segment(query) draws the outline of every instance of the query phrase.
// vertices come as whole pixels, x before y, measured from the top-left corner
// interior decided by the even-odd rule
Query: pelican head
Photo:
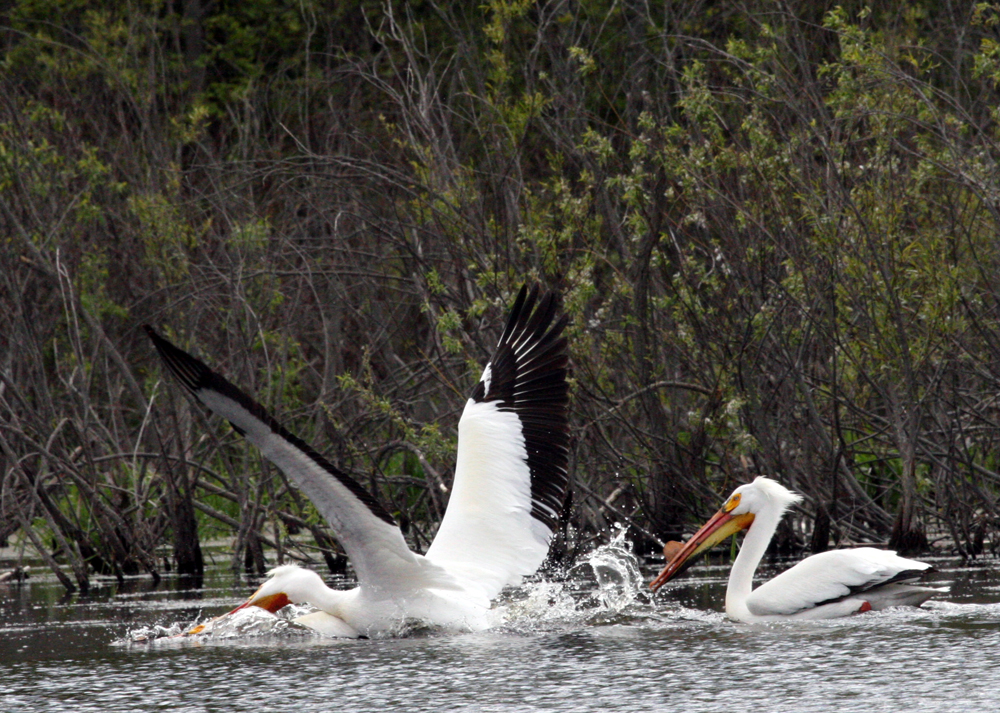
[[[268,571],[268,577],[252,596],[234,611],[251,606],[257,606],[270,612],[275,613],[289,604],[308,604],[317,592],[327,588],[320,576],[311,570],[292,565],[283,565]]]
[[[250,606],[260,607],[273,614],[290,604],[301,604],[310,603],[311,598],[326,587],[319,575],[312,571],[293,565],[283,565],[268,571],[268,578],[245,603],[211,621],[218,621]],[[203,632],[207,624],[200,624],[182,635],[193,635]]]
[[[802,498],[772,479],[760,476],[753,481],[736,488],[718,512],[696,532],[694,536],[677,551],[649,587],[655,591],[690,565],[696,557],[730,536],[750,527],[757,516],[766,513],[778,521],[787,508]]]

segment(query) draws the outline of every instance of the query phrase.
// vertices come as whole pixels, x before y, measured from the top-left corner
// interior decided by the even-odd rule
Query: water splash
[[[563,582],[543,580],[524,584],[516,589],[505,592],[491,611],[492,627],[516,630],[531,629],[557,622],[578,618],[577,605],[569,587]]]
[[[608,613],[619,614],[636,601],[641,590],[643,579],[639,561],[632,552],[623,527],[616,525],[617,531],[609,543],[600,546],[583,557],[576,567],[589,567],[596,581],[597,589],[593,594],[599,602],[598,609]]]
[[[633,606],[641,597],[643,579],[638,559],[632,554],[625,529],[618,527],[609,542],[583,555],[560,575],[554,575],[544,580],[530,581],[516,589],[508,591],[494,609],[496,616],[496,626],[509,629],[534,631],[566,625],[596,625],[622,622],[637,613]]]
[[[167,626],[156,624],[149,626],[144,626],[128,630],[125,636],[121,639],[112,642],[112,646],[119,646],[133,644],[142,644],[165,638],[181,636],[188,627],[178,623]]]
[[[296,634],[311,635],[311,631],[294,624],[291,620],[304,612],[303,608],[292,605],[276,615],[256,607],[250,607],[232,612],[200,623],[196,621],[189,624],[174,623],[168,626],[156,625],[129,630],[124,638],[114,643],[120,645],[143,644],[186,641],[197,642],[204,642],[208,640],[242,639],[252,637]]]

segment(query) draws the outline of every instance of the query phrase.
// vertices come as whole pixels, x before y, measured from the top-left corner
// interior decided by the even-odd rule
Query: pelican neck
[[[764,554],[781,518],[781,514],[775,507],[769,507],[757,513],[743,540],[740,550],[730,572],[726,595],[726,613],[732,618],[745,621],[754,618],[747,606],[746,601],[751,593],[754,574]]]

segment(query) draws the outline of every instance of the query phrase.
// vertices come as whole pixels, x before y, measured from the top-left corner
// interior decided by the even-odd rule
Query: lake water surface
[[[1000,562],[986,559],[967,566],[952,560],[935,561],[934,585],[951,587],[951,593],[918,609],[901,609],[828,622],[756,625],[732,624],[722,613],[726,566],[698,566],[652,600],[643,589],[653,570],[639,574],[624,552],[606,548],[562,577],[531,583],[512,593],[503,605],[506,623],[486,633],[458,635],[416,631],[405,637],[355,641],[324,639],[281,621],[258,619],[249,631],[178,639],[159,636],[229,610],[251,592],[252,584],[232,585],[231,575],[216,572],[200,590],[167,580],[154,589],[147,579],[131,580],[123,588],[111,579],[84,596],[63,597],[57,581],[39,573],[23,584],[0,584],[0,711],[416,711],[956,711],[997,711],[1000,694]]]

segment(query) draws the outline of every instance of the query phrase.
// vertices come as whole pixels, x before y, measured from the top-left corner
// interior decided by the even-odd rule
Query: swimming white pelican
[[[226,419],[304,492],[330,524],[353,565],[359,586],[348,591],[331,590],[316,573],[296,566],[279,566],[241,608],[254,605],[275,612],[289,603],[309,603],[321,611],[300,618],[300,622],[329,635],[353,637],[392,630],[407,619],[455,630],[479,630],[489,627],[490,601],[507,585],[514,585],[544,562],[567,490],[568,427],[567,410],[565,315],[556,319],[557,305],[553,292],[540,297],[537,286],[519,292],[497,347],[466,404],[459,423],[456,468],[448,506],[437,533],[425,556],[411,552],[393,519],[364,488],[272,418],[259,404],[201,362],[145,327],[162,359],[184,387],[211,410]]]
[[[650,586],[655,591],[679,573],[695,557],[741,529],[748,530],[730,573],[726,595],[726,613],[732,619],[745,622],[792,619],[826,619],[902,605],[918,606],[941,590],[911,585],[930,568],[928,564],[900,557],[894,552],[867,547],[829,551],[810,556],[751,592],[752,577],[786,509],[802,498],[771,479],[758,476],[754,481],[737,488],[722,507],[672,558]]]

